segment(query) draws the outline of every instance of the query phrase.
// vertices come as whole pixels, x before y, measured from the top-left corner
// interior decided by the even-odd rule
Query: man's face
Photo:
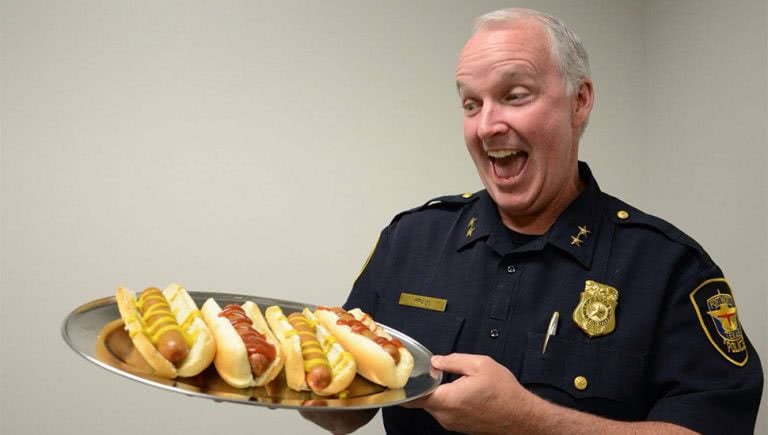
[[[516,23],[513,27],[479,31],[468,41],[461,54],[457,67],[457,84],[464,111],[463,127],[466,144],[483,183],[499,208],[503,221],[509,226],[524,229],[554,213],[559,214],[578,193],[577,155],[579,131],[588,116],[592,101],[591,83],[584,84],[570,96],[566,95],[564,78],[550,51],[546,30],[537,21],[527,20]]]

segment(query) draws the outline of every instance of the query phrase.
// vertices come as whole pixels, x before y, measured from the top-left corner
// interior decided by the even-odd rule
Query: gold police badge
[[[615,328],[615,313],[618,302],[618,290],[612,287],[590,280],[586,280],[584,290],[580,295],[581,299],[574,311],[572,316],[575,323],[587,334],[591,337],[606,335],[612,332]]]

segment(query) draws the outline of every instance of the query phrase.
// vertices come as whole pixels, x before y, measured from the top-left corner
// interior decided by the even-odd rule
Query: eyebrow
[[[515,65],[504,69],[500,72],[502,79],[506,81],[514,79],[520,77],[532,78],[537,76],[536,72],[529,67],[525,66],[519,66]],[[457,80],[456,85],[457,90],[459,93],[464,89],[468,87],[459,80]]]
[[[501,74],[504,79],[510,79],[515,78],[519,76],[527,76],[529,77],[537,75],[533,71],[528,68],[513,67],[515,68],[505,69]]]

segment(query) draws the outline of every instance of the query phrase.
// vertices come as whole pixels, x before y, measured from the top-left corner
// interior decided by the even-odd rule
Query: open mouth
[[[492,164],[495,176],[502,179],[510,179],[518,176],[524,170],[528,157],[528,153],[524,151],[504,150],[488,150],[487,154],[491,163]]]

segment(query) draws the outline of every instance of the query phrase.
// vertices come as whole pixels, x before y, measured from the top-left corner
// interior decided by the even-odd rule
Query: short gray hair
[[[587,53],[578,35],[569,28],[563,21],[549,14],[529,9],[517,8],[511,8],[494,11],[478,17],[475,22],[475,32],[480,30],[497,28],[512,24],[523,19],[532,18],[540,22],[544,27],[549,35],[551,51],[555,61],[559,66],[565,79],[566,93],[571,96],[579,87],[583,79],[591,77]]]

